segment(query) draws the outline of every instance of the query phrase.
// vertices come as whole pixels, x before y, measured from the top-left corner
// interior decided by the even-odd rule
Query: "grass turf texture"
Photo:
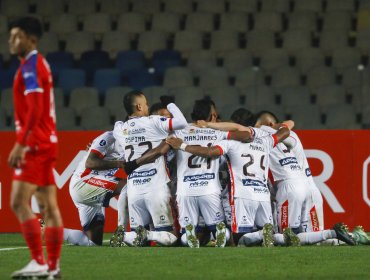
[[[370,279],[370,246],[359,246],[355,247],[343,246],[308,246],[292,248],[284,248],[280,247],[272,248],[202,248],[198,249],[182,248],[165,248],[161,247],[153,248],[110,248],[106,242],[103,247],[91,247],[63,246],[61,266],[63,279],[192,279],[280,279],[284,278],[315,279]],[[13,248],[26,246],[20,234],[0,234],[0,273],[0,279],[9,279],[11,273],[27,264],[29,260],[29,253],[27,249],[21,249],[6,251],[1,250],[3,248]],[[106,234],[104,239],[108,239],[110,235]]]

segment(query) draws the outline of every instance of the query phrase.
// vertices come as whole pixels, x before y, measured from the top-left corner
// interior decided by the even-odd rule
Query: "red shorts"
[[[55,185],[55,180],[53,170],[55,166],[57,151],[57,144],[53,144],[43,148],[35,149],[26,152],[25,158],[25,162],[22,167],[14,170],[13,176],[13,180],[16,180],[31,183],[41,187],[51,185]]]

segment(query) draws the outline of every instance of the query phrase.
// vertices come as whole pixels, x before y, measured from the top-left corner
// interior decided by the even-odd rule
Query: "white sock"
[[[300,233],[297,235],[301,241],[301,245],[311,244],[315,244],[323,241],[327,239],[332,239],[330,238],[336,237],[335,231],[331,230],[324,230],[324,231]],[[333,235],[334,233],[334,237]]]
[[[181,237],[181,242],[183,246],[188,246],[186,234],[184,233]]]
[[[173,234],[169,232],[163,231],[148,231],[148,240],[153,241],[155,241],[160,244],[166,246],[170,246],[174,244],[177,240],[177,237]]]
[[[136,236],[136,232],[135,231],[131,231],[129,232],[125,232],[123,240],[124,242],[131,246],[133,245],[133,242]]]
[[[230,239],[231,234],[229,229],[227,228],[226,227],[226,231],[225,238],[226,236],[226,241],[229,241]]]
[[[280,233],[275,234],[273,235],[274,245],[278,245],[285,246],[286,244],[284,239],[284,235]]]
[[[248,233],[244,234],[242,238],[244,239],[244,243],[246,246],[250,246],[257,245],[263,241],[263,237],[262,230],[259,231],[250,233]]]
[[[96,244],[90,240],[84,232],[79,230],[75,230],[66,228],[64,230],[64,240],[70,243],[70,244],[82,246],[96,246]]]
[[[123,190],[120,194],[117,203],[118,221],[118,226],[123,225],[126,230],[128,223],[128,213],[127,204],[128,206],[127,199],[127,191]]]

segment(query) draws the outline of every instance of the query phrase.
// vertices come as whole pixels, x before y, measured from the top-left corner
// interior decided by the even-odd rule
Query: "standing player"
[[[21,62],[15,76],[13,90],[16,133],[16,142],[8,158],[9,165],[14,168],[11,198],[11,206],[20,223],[23,235],[30,250],[32,259],[28,265],[12,274],[12,278],[45,277],[52,279],[60,275],[59,261],[63,236],[62,218],[57,203],[57,191],[53,174],[57,153],[57,141],[55,118],[53,82],[49,66],[44,58],[40,55],[36,49],[38,41],[42,35],[41,23],[37,19],[30,17],[25,17],[16,21],[11,25],[9,43],[10,53],[18,56]],[[31,209],[29,203],[32,195],[36,196],[41,212],[46,222],[45,239],[47,254],[47,263],[45,262],[42,245],[42,236],[39,221]]]
[[[169,178],[166,169],[164,157],[161,156],[152,163],[137,168],[128,178],[128,203],[131,229],[136,229],[137,236],[133,245],[142,246],[146,240],[152,240],[164,245],[173,245],[177,240],[173,227],[173,220],[169,202],[170,198],[170,193],[167,185]],[[142,92],[134,90],[126,94],[123,101],[126,110],[129,116],[128,122],[116,122],[114,129],[114,136],[116,139],[125,150],[125,158],[129,161],[135,160],[160,144],[173,130],[182,129],[187,125],[186,119],[176,105],[171,102],[167,107],[168,111],[172,114],[173,118],[168,118],[160,116],[149,116],[147,100]],[[148,231],[144,228],[152,222],[156,231]]]

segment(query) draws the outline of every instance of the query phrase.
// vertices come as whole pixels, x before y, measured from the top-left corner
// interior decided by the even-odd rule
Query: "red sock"
[[[47,252],[47,263],[49,267],[49,270],[54,270],[58,268],[59,266],[59,260],[61,252],[61,249],[63,241],[63,227],[46,227],[45,232],[45,241]]]
[[[21,223],[21,227],[23,235],[29,248],[31,253],[32,259],[36,260],[39,264],[45,264],[42,245],[42,236],[40,224],[37,218],[33,218],[35,219],[31,219],[24,221],[26,222]]]

